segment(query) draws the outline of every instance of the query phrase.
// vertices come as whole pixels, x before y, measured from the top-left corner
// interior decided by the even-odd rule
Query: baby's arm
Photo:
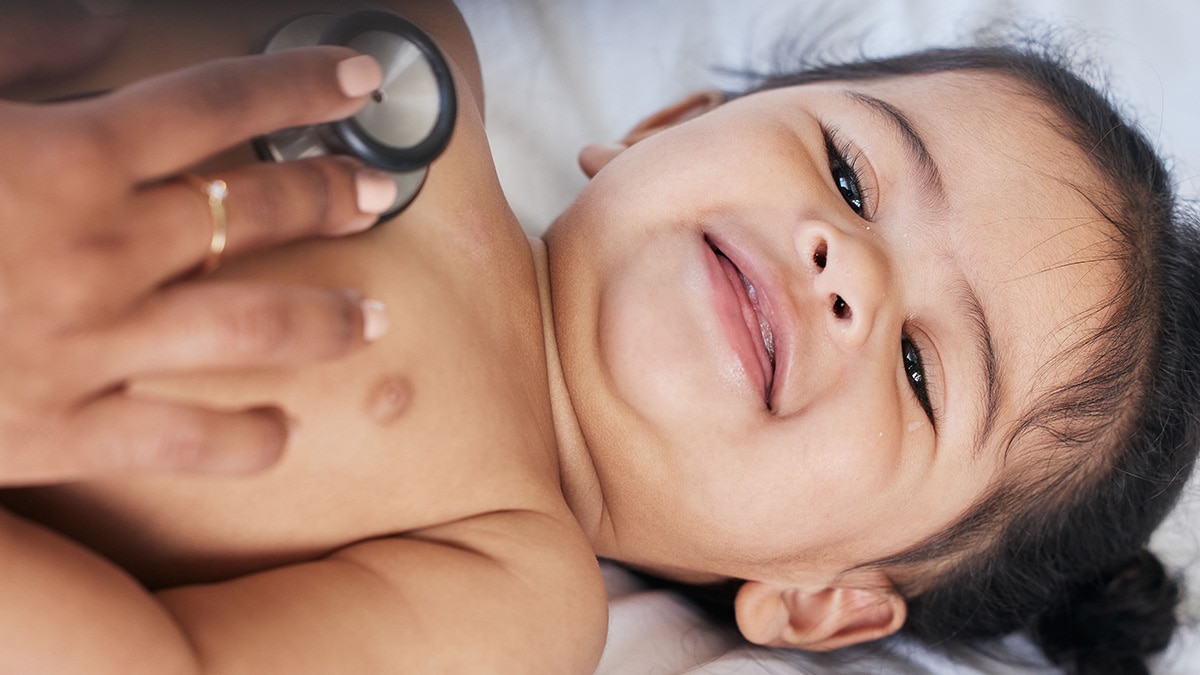
[[[481,516],[421,534],[362,542],[320,561],[281,568],[215,585],[185,587],[162,593],[159,597],[187,632],[201,660],[215,673],[422,672],[556,673],[591,672],[599,658],[605,632],[606,602],[597,564],[589,547],[570,524],[532,512],[505,512]]]
[[[539,513],[511,512],[483,516],[415,536],[386,538],[357,544],[319,561],[287,566],[217,584],[187,586],[151,595],[125,574],[89,551],[7,513],[0,513],[0,548],[4,581],[0,591],[0,672],[108,673],[169,675],[178,673],[481,672],[585,672],[594,666],[602,646],[605,605],[602,584],[589,548],[569,526]]]
[[[0,510],[0,673],[152,673],[164,675],[195,673],[198,668],[187,638],[169,613],[133,579],[94,553],[43,528]]]

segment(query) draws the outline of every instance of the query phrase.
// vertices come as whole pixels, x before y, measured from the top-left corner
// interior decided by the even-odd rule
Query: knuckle
[[[295,328],[295,323],[292,310],[287,303],[276,303],[263,298],[230,309],[220,316],[218,322],[219,340],[223,347],[238,353],[253,355],[265,355],[280,350],[288,344]]]
[[[110,125],[101,116],[86,116],[68,119],[57,115],[55,119],[57,128],[53,130],[35,128],[32,135],[36,137],[38,152],[30,156],[30,175],[54,175],[56,184],[61,185],[65,179],[67,189],[76,188],[79,181],[91,180],[98,168],[111,164],[108,139],[111,135]],[[44,174],[40,171],[53,172]]]
[[[90,226],[81,228],[63,239],[59,271],[51,282],[56,286],[66,286],[67,297],[91,303],[101,297],[112,288],[111,282],[119,273],[121,266],[135,247],[130,230],[120,225],[106,223],[102,218]]]
[[[302,219],[306,230],[314,232],[333,218],[334,204],[332,185],[335,179],[334,174],[338,165],[335,161],[305,162],[297,166],[298,172],[297,181],[305,195],[306,212]]]
[[[335,217],[336,201],[333,185],[338,179],[339,163],[325,160],[292,162],[285,167],[269,167],[256,178],[252,197],[239,204],[242,215],[256,232],[250,245],[261,245],[270,241],[312,234],[319,231]]]
[[[280,222],[287,222],[287,214],[293,203],[285,184],[274,172],[266,171],[258,183],[258,189],[253,189],[253,196],[237,204],[248,230],[247,245],[252,246],[260,246],[280,238],[281,233],[273,230]]]
[[[3,138],[6,157],[22,170],[7,172],[0,181],[0,188],[5,194],[5,203],[22,202],[33,212],[40,205],[42,212],[74,210],[85,211],[80,202],[97,193],[96,184],[106,185],[111,181],[116,161],[107,140],[112,122],[101,115],[82,109],[51,107],[34,113],[4,116],[3,121],[8,128],[20,131],[4,133]]]
[[[330,343],[336,352],[340,352],[350,348],[360,342],[361,334],[362,310],[360,304],[343,293],[338,293],[334,308],[334,318],[330,332]]]
[[[114,288],[114,281],[119,273],[121,260],[113,249],[99,254],[93,251],[77,251],[64,257],[60,266],[50,270],[40,281],[40,288],[30,293],[36,302],[30,308],[36,310],[43,317],[54,317],[57,324],[64,328],[82,326],[100,319],[109,319],[126,310],[137,300]]]
[[[114,296],[112,283],[133,245],[128,232],[118,228],[101,225],[68,233],[59,244],[40,258],[41,269],[27,271],[25,292],[40,305],[64,319],[82,319],[115,310],[114,304],[122,299]]]
[[[256,108],[257,92],[240,69],[234,67],[236,62],[232,59],[225,59],[214,62],[212,67],[206,71],[205,77],[192,78],[190,95],[197,109],[217,111],[224,117],[231,116],[235,119],[247,119]]]
[[[114,267],[114,257],[123,245],[101,236],[90,241],[65,242],[54,250],[36,249],[27,257],[38,264],[17,263],[0,276],[0,310],[5,316],[20,317],[28,325],[69,327],[116,310],[120,299],[111,294],[111,279]]]
[[[37,143],[37,153],[19,153],[24,166],[23,175],[31,177],[15,186],[5,185],[0,191],[9,208],[0,214],[12,214],[40,226],[13,235],[6,244],[2,285],[4,303],[24,303],[68,319],[95,310],[97,298],[102,298],[117,261],[126,255],[133,243],[123,224],[110,218],[117,201],[125,196],[119,189],[114,160],[104,152],[102,126],[85,119],[53,115],[62,124],[56,134],[46,134],[35,128],[30,134]],[[43,176],[53,176],[55,180],[42,180]]]
[[[48,313],[62,318],[67,323],[84,319],[107,309],[103,291],[104,285],[94,272],[89,271],[94,266],[88,262],[76,260],[77,264],[68,266],[72,269],[71,274],[62,274],[44,284],[38,294],[40,303]]]
[[[68,254],[70,258],[80,257],[106,259],[121,255],[130,249],[132,244],[130,233],[122,228],[107,226],[101,226],[80,233],[70,241]]]
[[[61,150],[67,155],[59,164],[64,167],[72,167],[81,180],[85,180],[95,175],[95,168],[113,166],[120,156],[123,146],[114,120],[108,115],[94,115],[85,119],[83,123],[77,125],[74,133],[65,137],[69,143]]]
[[[208,447],[208,437],[203,428],[196,424],[181,422],[164,427],[157,436],[145,439],[139,444],[135,445],[131,464],[164,467],[168,466],[181,467],[195,466],[200,463]]]

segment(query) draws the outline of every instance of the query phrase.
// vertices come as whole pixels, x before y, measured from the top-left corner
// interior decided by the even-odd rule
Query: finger
[[[390,176],[343,158],[328,157],[280,164],[252,164],[206,178],[222,180],[228,188],[219,214],[214,213],[209,197],[188,181],[176,180],[142,190],[121,255],[126,278],[123,282],[138,285],[156,284],[195,268],[209,255],[216,219],[223,216],[226,223],[225,258],[309,236],[346,234],[367,229],[395,202],[396,185]]]
[[[109,150],[139,183],[174,174],[224,149],[270,131],[344,118],[355,113],[382,81],[382,70],[377,61],[342,47],[315,47],[286,50],[274,54],[221,59],[146,80],[92,101],[93,123],[103,130],[99,135],[108,139]]]
[[[59,475],[46,477],[59,480],[76,477],[91,477],[98,473],[127,472],[132,470],[224,474],[239,474],[264,469],[276,462],[283,453],[289,432],[287,419],[279,409],[267,408],[227,412],[153,400],[139,399],[122,392],[116,392],[93,401],[76,413],[63,429],[74,442],[68,445],[74,452],[50,468]]]
[[[388,325],[386,310],[378,301],[364,300],[358,292],[215,280],[182,284],[159,291],[125,320],[90,335],[71,353],[91,365],[88,386],[99,387],[136,377],[287,364],[339,356],[374,340],[386,332]]]

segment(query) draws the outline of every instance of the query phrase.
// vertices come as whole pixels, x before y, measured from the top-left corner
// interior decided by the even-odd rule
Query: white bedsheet
[[[645,114],[697,88],[729,82],[716,76],[713,68],[761,65],[784,34],[821,35],[833,46],[864,33],[868,53],[882,55],[921,46],[959,42],[997,19],[1049,21],[1086,35],[1085,50],[1107,67],[1116,97],[1132,111],[1150,136],[1172,159],[1184,195],[1200,197],[1200,2],[1189,0],[867,0],[839,3],[803,0],[458,0],[475,36],[484,68],[489,133],[501,180],[518,216],[529,233],[541,232],[585,182],[575,163],[576,152],[585,142],[616,139]],[[825,659],[749,648],[705,624],[685,603],[663,592],[642,592],[616,568],[608,570],[612,616],[608,647],[599,670],[603,673],[1051,673],[1021,639],[1008,640],[1000,649],[1010,658],[1000,661],[975,654],[947,654],[900,639]],[[1200,673],[1200,536],[1200,489],[1195,480],[1182,506],[1155,539],[1154,547],[1168,563],[1186,572],[1193,590],[1184,605],[1191,622],[1156,666],[1157,673]]]

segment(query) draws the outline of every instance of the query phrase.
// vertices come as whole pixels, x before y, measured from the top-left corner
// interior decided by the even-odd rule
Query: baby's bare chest
[[[546,388],[545,361],[532,270],[515,265],[442,273],[426,251],[383,253],[349,245],[292,251],[255,269],[254,275],[293,281],[299,268],[324,272],[302,276],[312,284],[352,284],[385,303],[393,326],[384,338],[348,358],[299,368],[143,384],[142,394],[180,397],[220,407],[243,408],[266,404],[280,405],[295,423],[288,449],[280,464],[264,473],[244,478],[177,477],[111,481],[56,487],[9,496],[8,503],[90,545],[153,585],[213,579],[319,556],[358,541],[433,528],[490,513],[517,510],[545,511],[570,518],[560,495]]]

